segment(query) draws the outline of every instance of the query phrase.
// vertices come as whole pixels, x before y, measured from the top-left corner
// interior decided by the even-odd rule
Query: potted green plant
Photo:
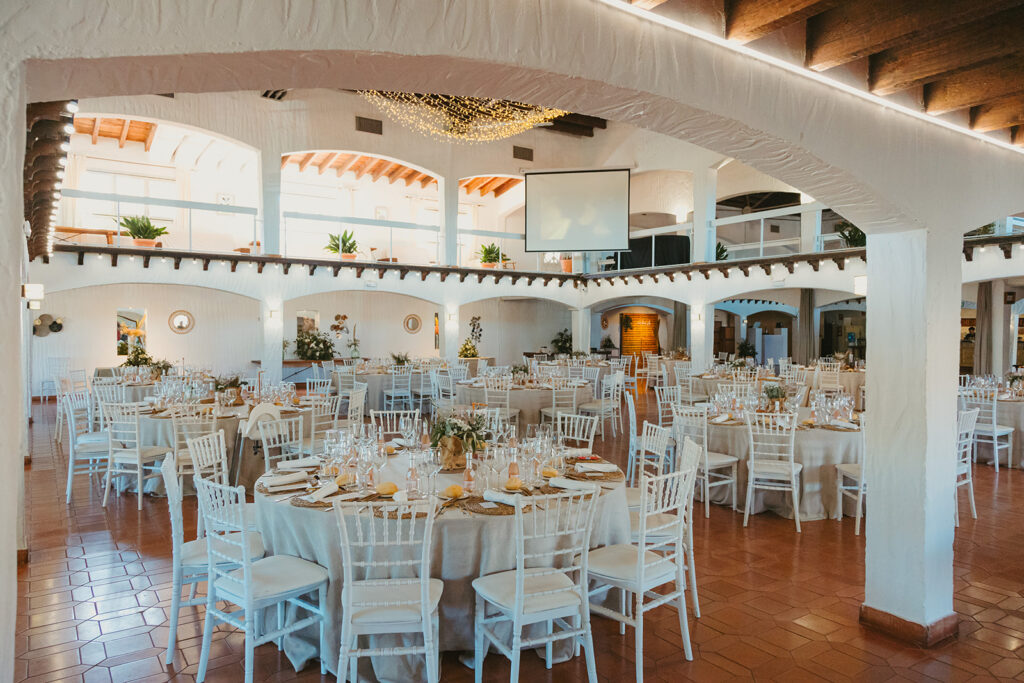
[[[344,231],[340,234],[328,234],[328,243],[323,249],[330,253],[339,254],[342,260],[352,261],[356,259],[358,245],[354,237],[354,231]]]
[[[600,349],[603,351],[610,351],[617,348],[612,339],[608,334],[602,337],[600,344]]]
[[[567,327],[561,331],[557,333],[551,342],[552,347],[555,354],[570,354],[572,351],[572,336]]]
[[[480,246],[480,268],[494,269],[499,262],[504,262],[510,260],[500,253],[500,248],[494,243]]]
[[[328,334],[319,330],[301,331],[296,335],[295,344],[296,355],[300,360],[318,361],[334,359],[334,342]]]
[[[866,236],[864,232],[848,221],[843,220],[835,224],[835,233],[839,235],[847,248],[866,247]]]
[[[729,252],[726,246],[721,242],[717,242],[716,247],[716,261],[728,260]]]
[[[744,340],[739,343],[737,351],[737,356],[740,358],[751,358],[756,357],[756,349],[753,343]]]
[[[571,273],[573,268],[573,259],[571,253],[564,253],[560,255],[560,264],[562,272],[567,273]]]
[[[391,352],[390,355],[392,360],[392,364],[396,366],[403,366],[409,364],[410,360],[410,357],[408,353],[397,353]]]
[[[166,228],[155,226],[148,216],[126,216],[120,218],[117,224],[128,232],[133,241],[134,246],[151,248],[157,246],[157,238],[168,233]]]

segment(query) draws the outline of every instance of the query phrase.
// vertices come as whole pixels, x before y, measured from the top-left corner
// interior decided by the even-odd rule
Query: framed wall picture
[[[171,330],[177,334],[188,334],[193,328],[195,323],[193,315],[185,310],[176,310],[168,317],[168,324]]]
[[[296,332],[298,333],[315,331],[319,329],[319,315],[318,311],[312,310],[301,310],[296,312]]]
[[[146,310],[126,309],[118,309],[116,313],[116,339],[118,356],[128,356],[131,348],[137,346],[145,350],[146,344]]]
[[[1004,292],[1004,305],[1013,305],[1016,301],[1016,292],[1012,291]]]
[[[419,315],[411,314],[405,317],[403,321],[403,329],[410,334],[415,334],[419,332],[422,327],[422,321]]]

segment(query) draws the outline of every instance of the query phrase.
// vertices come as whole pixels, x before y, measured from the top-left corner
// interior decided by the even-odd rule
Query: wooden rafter
[[[501,196],[505,193],[517,186],[523,181],[517,178],[507,178],[504,183],[502,183],[493,189],[493,193],[496,198]]]
[[[281,171],[290,163],[292,159],[292,155],[288,154],[281,155]]]
[[[1020,4],[1018,0],[989,0],[983,3],[973,0],[860,0],[842,2],[831,8],[808,19],[806,41],[806,67],[820,71],[846,63],[918,38],[927,34],[949,30],[959,25]]]
[[[800,22],[837,4],[837,0],[726,0],[726,38],[742,43],[754,40],[794,23]]]
[[[495,189],[498,185],[503,184],[506,178],[502,177],[493,177],[479,187],[479,192],[480,196],[484,196],[488,193]]]
[[[479,176],[472,178],[465,184],[464,188],[467,194],[471,193],[489,180],[490,176]]]
[[[346,160],[342,162],[340,162],[336,168],[336,176],[340,177],[350,170],[356,162],[360,159],[360,155],[354,154],[350,154]]]
[[[364,174],[371,173],[379,166],[388,162],[385,160],[371,157],[367,157],[367,161],[356,174],[357,179],[362,178]]]
[[[98,139],[102,120],[100,117],[96,117],[93,122],[91,130],[91,143],[94,145],[98,143]]]
[[[989,64],[968,70],[925,86],[924,93],[924,102],[926,111],[931,114],[940,114],[990,102],[1006,97],[1024,93],[1024,54],[1001,59]]]
[[[430,175],[424,174],[423,178],[419,180],[421,188],[425,188],[429,185],[438,181]]]
[[[410,167],[403,167],[400,171],[396,173],[389,177],[389,182],[393,183],[399,180],[402,180],[415,171]]]
[[[328,154],[322,162],[318,166],[318,175],[323,175],[331,166],[336,159],[340,156],[341,152],[333,152]]]
[[[426,175],[421,172],[415,171],[406,178],[405,181],[407,187],[412,185],[412,183],[420,179]]]
[[[146,138],[144,142],[144,149],[146,152],[150,151],[154,140],[157,127],[157,123],[151,123]]]
[[[1015,7],[958,27],[890,48],[871,56],[869,74],[869,87],[875,94],[888,95],[938,79],[947,77],[1020,51],[1024,45],[1024,7]]]
[[[316,152],[310,152],[305,154],[305,155],[299,163],[299,171],[301,172],[305,170],[309,165],[313,159],[316,155]]]
[[[382,160],[383,163],[378,164],[378,168],[371,174],[373,182],[376,182],[380,177],[385,176],[395,168],[399,166],[399,164]]]
[[[973,107],[971,111],[971,128],[977,131],[985,132],[1007,128],[1017,125],[1024,124],[1024,94],[1022,94]]]
[[[651,10],[667,1],[665,0],[630,0],[630,4],[639,9]]]
[[[127,140],[127,138],[131,121],[127,118],[123,120],[120,132],[118,142],[119,148],[123,148]]]

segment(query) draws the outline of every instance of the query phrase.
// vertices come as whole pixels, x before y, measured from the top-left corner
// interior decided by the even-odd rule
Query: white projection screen
[[[606,170],[526,173],[525,206],[525,244],[527,252],[571,252],[628,250],[629,228],[629,194],[630,172],[627,168]]]

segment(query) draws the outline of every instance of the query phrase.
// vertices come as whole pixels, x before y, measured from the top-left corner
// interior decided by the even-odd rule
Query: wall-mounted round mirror
[[[170,329],[177,334],[185,334],[191,331],[194,326],[194,318],[190,313],[184,310],[177,310],[170,315],[168,322]]]
[[[406,332],[410,334],[414,334],[421,330],[422,324],[421,318],[415,314],[411,314],[406,316],[403,322],[403,327]]]

